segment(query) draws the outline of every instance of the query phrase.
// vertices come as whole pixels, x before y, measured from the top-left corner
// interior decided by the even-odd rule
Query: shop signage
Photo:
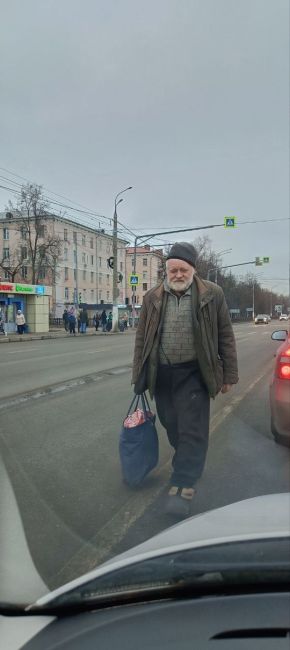
[[[34,287],[30,285],[22,285],[16,284],[15,287],[15,291],[21,293],[34,293]]]
[[[8,293],[13,295],[18,294],[22,294],[45,295],[51,295],[53,288],[42,285],[34,285],[15,283],[8,283],[0,282],[0,293]]]
[[[0,292],[2,291],[9,292],[13,291],[14,287],[14,285],[12,284],[8,284],[0,283]]]

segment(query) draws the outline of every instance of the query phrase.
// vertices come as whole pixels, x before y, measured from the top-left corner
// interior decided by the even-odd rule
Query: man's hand
[[[226,393],[230,391],[232,387],[232,385],[230,384],[223,384],[222,388],[221,389],[221,393],[225,394]]]

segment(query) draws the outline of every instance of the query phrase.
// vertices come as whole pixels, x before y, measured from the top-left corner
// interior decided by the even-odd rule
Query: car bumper
[[[271,416],[274,428],[282,436],[290,436],[290,380],[281,380],[275,377],[270,387],[270,396]]]

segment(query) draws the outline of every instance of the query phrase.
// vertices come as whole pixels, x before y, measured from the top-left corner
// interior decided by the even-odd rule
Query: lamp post
[[[217,284],[218,280],[218,267],[216,266],[215,268],[211,269],[208,270],[207,279],[208,281],[210,278],[210,276],[211,272],[215,271],[215,284]],[[216,258],[218,258],[223,255],[226,254],[230,253],[232,250],[232,248],[224,250],[216,254]]]
[[[112,331],[118,331],[118,296],[119,292],[118,287],[118,231],[117,210],[117,206],[124,200],[118,198],[127,191],[132,189],[132,185],[120,191],[115,197],[114,206],[113,233],[113,256],[114,260],[113,267],[113,316]]]

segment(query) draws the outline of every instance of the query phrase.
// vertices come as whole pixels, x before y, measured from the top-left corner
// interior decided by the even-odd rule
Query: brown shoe
[[[168,514],[178,518],[185,518],[191,515],[191,507],[192,501],[195,491],[193,488],[184,488],[172,486],[169,491],[166,505],[165,510],[166,514]]]

